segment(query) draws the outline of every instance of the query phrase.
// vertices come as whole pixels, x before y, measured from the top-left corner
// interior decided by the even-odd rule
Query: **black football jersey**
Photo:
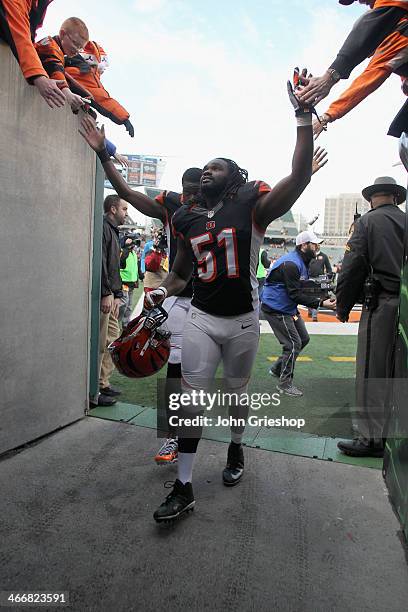
[[[171,220],[176,211],[183,206],[183,195],[175,192],[168,191],[164,191],[155,198],[156,201],[164,207],[166,214],[166,219],[165,228],[167,236],[169,263],[169,270],[172,269],[176,255],[177,249],[177,239],[171,230]],[[191,298],[193,294],[192,280],[190,280],[182,292],[179,293],[178,296]]]
[[[260,180],[242,185],[234,196],[218,204],[211,210],[194,205],[183,205],[172,218],[173,230],[175,234],[183,238],[190,250],[196,266],[193,282],[193,295],[192,304],[207,313],[222,316],[233,316],[250,312],[258,308],[258,283],[256,277],[259,255],[259,250],[264,238],[264,231],[255,224],[253,217],[254,208],[260,196],[270,191],[270,186]]]

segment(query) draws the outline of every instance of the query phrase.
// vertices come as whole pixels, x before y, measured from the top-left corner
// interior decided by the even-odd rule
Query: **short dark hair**
[[[189,168],[183,173],[182,180],[182,184],[187,181],[194,183],[199,183],[201,179],[202,173],[202,169],[194,167],[190,168]]]
[[[103,206],[105,215],[106,214],[110,212],[112,206],[118,207],[119,203],[121,199],[119,195],[113,194],[109,195],[105,198]]]

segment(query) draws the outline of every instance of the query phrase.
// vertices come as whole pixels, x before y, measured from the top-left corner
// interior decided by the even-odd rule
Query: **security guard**
[[[353,424],[358,436],[352,442],[338,442],[339,449],[346,455],[383,457],[389,402],[390,385],[385,382],[393,376],[393,370],[398,319],[399,298],[405,224],[405,213],[397,207],[406,200],[406,190],[390,177],[380,177],[362,191],[362,195],[371,205],[371,210],[356,222],[354,231],[347,244],[342,270],[339,276],[336,295],[337,301],[337,318],[343,322],[347,321],[352,307],[363,295],[363,308],[358,334],[356,373],[356,408]]]

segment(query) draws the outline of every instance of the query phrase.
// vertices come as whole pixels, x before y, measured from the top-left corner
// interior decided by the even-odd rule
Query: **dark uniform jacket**
[[[371,271],[378,284],[380,294],[399,295],[402,263],[405,226],[405,213],[394,204],[385,204],[369,211],[356,222],[354,231],[346,246],[342,269],[339,275],[336,292],[337,306],[337,311],[340,316],[346,318],[354,305],[362,294],[365,280]]]
[[[119,239],[119,232],[114,223],[105,216],[103,222],[102,258],[101,293],[101,298],[113,294],[115,298],[122,297],[122,282],[120,274],[120,257],[121,253]]]

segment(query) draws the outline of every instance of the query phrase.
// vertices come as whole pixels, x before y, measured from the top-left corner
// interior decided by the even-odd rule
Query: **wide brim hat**
[[[362,190],[362,194],[364,198],[368,201],[370,201],[372,196],[376,193],[381,192],[391,193],[396,196],[398,205],[402,204],[406,200],[407,190],[402,186],[398,185],[395,179],[391,177],[386,176],[384,177],[379,177],[375,179],[374,184],[371,185]]]

